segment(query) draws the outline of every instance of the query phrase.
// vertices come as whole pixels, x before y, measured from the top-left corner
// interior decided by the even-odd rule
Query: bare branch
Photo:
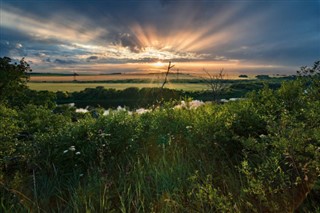
[[[171,69],[176,65],[171,65],[171,61],[169,61],[169,62],[165,76],[164,82],[163,83],[161,87],[162,90],[167,82],[168,75],[170,71],[170,69]]]
[[[206,78],[202,77],[201,77],[207,85],[211,91],[213,96],[213,100],[217,102],[220,95],[225,88],[226,87],[222,80],[223,80],[225,75],[224,73],[224,69],[221,69],[218,74],[212,75],[214,74],[210,74],[207,70],[203,69],[203,70],[206,74]]]

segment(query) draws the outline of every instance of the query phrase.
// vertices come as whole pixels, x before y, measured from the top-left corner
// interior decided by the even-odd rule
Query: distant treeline
[[[100,106],[106,108],[115,108],[119,106],[125,106],[131,109],[133,108],[148,107],[159,104],[159,102],[163,102],[177,100],[181,100],[190,98],[195,100],[208,101],[213,101],[213,96],[211,90],[195,91],[190,91],[178,90],[163,88],[165,89],[157,88],[141,88],[141,89],[134,87],[127,88],[123,90],[107,89],[101,86],[94,88],[86,88],[85,90],[78,92],[62,92],[60,91],[56,93],[57,99],[57,103],[60,104],[75,103],[76,107],[85,107],[90,106],[95,107]],[[280,87],[281,83],[280,82],[267,82],[269,83],[259,82],[252,82],[240,81],[231,85],[221,93],[220,98],[224,99],[244,97],[246,93],[263,88],[266,83],[270,87],[268,88],[276,89]]]
[[[80,74],[76,72],[72,73],[44,73],[36,72],[32,72],[27,74],[30,76],[74,76],[76,73],[76,75],[80,75]],[[94,74],[95,75],[120,75],[123,73],[108,73],[106,74]],[[81,73],[81,76],[89,76],[93,75],[93,74],[87,73]]]

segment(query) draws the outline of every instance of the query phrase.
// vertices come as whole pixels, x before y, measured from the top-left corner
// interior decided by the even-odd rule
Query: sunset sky
[[[101,73],[124,72],[148,72],[163,71],[167,62],[171,60],[181,72],[202,72],[203,68],[210,71],[214,71],[223,68],[228,72],[243,73],[266,73],[292,74],[303,65],[311,65],[315,61],[320,59],[320,0],[282,0],[264,1],[236,0],[232,1],[198,0],[126,0],[103,1],[93,0],[89,1],[73,0],[0,0],[1,11],[0,18],[1,35],[0,42],[0,57],[7,56],[17,59],[25,57],[35,72],[84,72]]]

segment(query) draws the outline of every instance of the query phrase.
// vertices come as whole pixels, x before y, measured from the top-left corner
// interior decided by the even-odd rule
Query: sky
[[[77,0],[0,0],[0,57],[7,56],[17,60],[24,57],[35,72],[70,72],[103,73],[156,72],[165,71],[166,66],[170,60],[180,72],[201,73],[203,69],[214,72],[223,69],[228,73],[283,74],[294,74],[300,66],[307,65],[311,66],[315,61],[320,59],[320,0],[314,0],[210,0]]]

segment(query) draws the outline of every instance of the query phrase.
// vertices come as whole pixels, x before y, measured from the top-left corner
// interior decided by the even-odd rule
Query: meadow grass
[[[251,93],[243,100],[221,104],[209,103],[196,108],[186,106],[177,108],[174,102],[162,103],[141,114],[124,110],[112,110],[106,115],[94,109],[84,114],[76,113],[75,108],[67,106],[62,113],[40,106],[28,105],[20,109],[0,105],[0,138],[2,142],[0,152],[0,212],[174,212],[292,212],[299,207],[313,187],[319,187],[320,149],[320,115],[318,111],[320,104],[318,96],[319,87],[308,87],[300,81],[284,82],[280,89],[274,90],[267,87],[258,92]],[[313,200],[308,207],[301,206],[303,212],[319,212],[319,202]]]

